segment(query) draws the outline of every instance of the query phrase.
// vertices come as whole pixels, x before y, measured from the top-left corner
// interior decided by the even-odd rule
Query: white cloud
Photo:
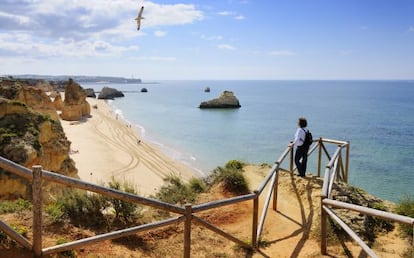
[[[125,39],[130,39],[146,35],[153,26],[169,26],[190,24],[203,19],[203,12],[197,9],[193,4],[180,4],[162,5],[145,0],[144,18],[140,31],[136,30],[135,18],[140,7],[136,0],[90,0],[86,1],[70,0],[43,0],[41,1],[7,1],[0,12],[0,56],[26,56],[30,58],[59,57],[82,57],[120,55],[127,51],[135,51],[140,48],[132,43],[125,43]],[[154,37],[164,37],[167,32],[159,29],[153,32]]]
[[[221,45],[217,45],[217,48],[221,49],[230,50],[235,50],[235,47],[227,44],[219,44]]]
[[[154,56],[145,56],[137,58],[140,60],[147,61],[176,61],[176,57],[170,57]]]
[[[145,4],[144,14],[143,12],[144,19],[142,22],[142,26],[168,26],[177,25],[190,24],[196,21],[200,21],[204,19],[204,15],[202,11],[196,9],[195,5],[187,4],[161,5],[149,2]]]
[[[4,23],[8,23],[7,25],[14,23],[21,26],[22,25],[28,25],[30,22],[30,18],[26,16],[20,15],[16,15],[0,11],[0,20],[4,25]]]
[[[218,12],[217,14],[223,16],[231,16],[235,15],[235,13],[230,11],[220,11],[222,12]]]
[[[219,35],[213,36],[207,36],[203,34],[201,35],[201,39],[209,41],[218,41],[223,39],[223,36]]]
[[[86,1],[70,0],[43,0],[41,1],[18,1],[8,3],[0,13],[0,29],[9,30],[19,29],[20,30],[29,31],[35,35],[51,38],[68,37],[79,39],[87,38],[94,33],[99,36],[102,33],[108,33],[109,30],[112,35],[115,29],[120,36],[130,30],[135,24],[134,20],[140,7],[136,1],[132,0],[90,0]],[[149,28],[153,26],[167,26],[189,24],[204,19],[203,11],[198,10],[193,4],[179,4],[163,5],[154,3],[149,1],[145,1],[144,18],[142,22],[143,28]],[[7,13],[7,9],[14,11]]]
[[[270,50],[269,55],[274,56],[292,56],[296,55],[296,53],[292,51],[288,50],[273,50],[275,51],[271,51]]]
[[[228,16],[232,17],[237,20],[244,20],[245,18],[244,16],[232,11],[223,11],[216,13],[221,16]]]
[[[166,31],[162,31],[158,30],[154,32],[154,35],[157,37],[163,37],[168,33]]]
[[[84,41],[78,41],[62,38],[55,41],[51,44],[42,41],[34,42],[31,37],[26,34],[19,34],[12,36],[4,36],[4,34],[0,34],[0,52],[4,56],[24,56],[30,58],[42,58],[65,57],[77,57],[118,56],[126,52],[139,50],[137,46],[122,46],[114,45],[108,42],[100,40],[92,41],[82,40]]]

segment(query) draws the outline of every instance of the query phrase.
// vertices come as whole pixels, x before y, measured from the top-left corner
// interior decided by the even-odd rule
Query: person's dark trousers
[[[299,176],[304,177],[305,175],[307,164],[307,154],[309,147],[299,146],[296,148],[295,157],[295,164],[298,170]]]

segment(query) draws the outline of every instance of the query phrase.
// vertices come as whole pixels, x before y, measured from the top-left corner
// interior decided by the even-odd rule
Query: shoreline
[[[101,184],[110,182],[113,178],[123,184],[124,182],[134,187],[139,195],[147,196],[155,193],[164,183],[165,178],[172,175],[179,176],[182,180],[187,181],[193,177],[197,177],[196,171],[186,165],[167,156],[152,144],[141,140],[138,135],[137,128],[133,126],[114,112],[109,104],[104,100],[86,98],[91,107],[91,116],[83,121],[76,122],[60,120],[66,136],[71,143],[71,148],[70,157],[75,161],[75,165],[78,170],[78,176],[82,180],[94,183]]]

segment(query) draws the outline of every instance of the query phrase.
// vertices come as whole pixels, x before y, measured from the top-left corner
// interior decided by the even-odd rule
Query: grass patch
[[[32,209],[32,205],[31,202],[28,201],[23,199],[17,199],[19,200],[9,201],[0,201],[0,214],[20,212],[24,210],[30,210]]]
[[[397,204],[396,209],[395,207],[395,212],[401,215],[407,216],[413,218],[414,216],[414,201],[413,197],[409,195],[405,195]],[[413,234],[413,229],[412,225],[402,224],[400,224],[400,228],[403,234],[407,237],[412,238]]]

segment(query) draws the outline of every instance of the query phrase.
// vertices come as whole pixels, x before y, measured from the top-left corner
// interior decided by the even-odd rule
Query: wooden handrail
[[[80,189],[90,191],[104,195],[110,197],[145,205],[157,208],[184,215],[185,213],[185,209],[176,205],[171,204],[163,202],[158,200],[140,196],[130,193],[124,192],[110,188],[87,182],[74,178],[69,177],[59,174],[43,170],[43,178],[49,181]]]
[[[72,250],[76,248],[91,244],[96,243],[101,241],[114,239],[134,234],[140,232],[165,226],[177,223],[184,220],[186,218],[183,216],[178,216],[180,217],[171,218],[161,221],[142,225],[110,232],[82,239],[50,247],[42,249],[42,252],[44,255],[51,254],[68,250]]]
[[[111,232],[59,245],[41,249],[41,237],[35,237],[42,233],[37,229],[41,223],[41,212],[35,211],[41,207],[41,199],[33,202],[34,216],[33,227],[34,231],[33,236],[37,239],[31,244],[28,240],[0,221],[0,229],[17,242],[27,249],[32,249],[35,255],[44,255],[69,250],[108,239],[113,239],[164,226],[179,222],[184,222],[184,257],[189,258],[191,247],[191,220],[232,241],[248,248],[257,248],[257,242],[260,238],[272,192],[274,197],[274,210],[276,210],[278,172],[285,170],[280,166],[290,153],[290,161],[291,173],[293,168],[293,145],[289,144],[270,170],[258,189],[252,193],[197,205],[186,204],[185,208],[153,199],[147,198],[98,185],[44,170],[39,167],[34,167],[33,171],[0,156],[0,167],[22,177],[32,181],[33,193],[40,196],[37,185],[41,185],[42,179],[72,187],[89,191],[122,200],[145,205],[180,214],[180,216],[161,221]],[[309,156],[319,147],[318,159],[320,164],[321,155],[323,149],[329,161],[325,169],[321,203],[322,215],[326,213],[335,219],[339,219],[328,206],[353,210],[372,215],[391,219],[414,226],[414,219],[412,218],[328,199],[330,195],[335,175],[340,169],[344,174],[339,178],[347,181],[349,161],[349,142],[320,138],[308,152]],[[249,200],[253,200],[252,240],[250,245],[195,216],[195,213]],[[258,218],[259,197],[269,183],[272,183],[266,198],[259,225]],[[339,145],[331,157],[323,143],[330,143]],[[325,223],[321,222],[322,229],[321,252],[324,253],[324,236],[323,229]],[[341,152],[342,148],[346,148],[345,166],[343,165]],[[373,251],[363,249],[369,254]],[[34,176],[35,170],[38,175]],[[322,221],[326,218],[322,216]]]
[[[216,201],[214,201],[193,206],[192,208],[192,212],[195,213],[215,208],[233,204],[240,202],[241,202],[254,199],[257,195],[254,193],[249,193],[251,194],[247,194],[239,196],[229,198]]]
[[[330,199],[325,199],[321,202],[326,205],[338,208],[341,208],[355,211],[369,215],[391,220],[401,223],[402,223],[410,225],[414,225],[414,218],[409,217],[384,211],[379,210],[367,207],[357,205]]]
[[[375,254],[369,246],[365,244],[365,242],[346,224],[331,210],[323,206],[323,210],[333,219],[335,220],[335,222],[339,224],[348,234],[350,236],[354,239],[369,256],[373,258],[377,258],[376,254]]]

